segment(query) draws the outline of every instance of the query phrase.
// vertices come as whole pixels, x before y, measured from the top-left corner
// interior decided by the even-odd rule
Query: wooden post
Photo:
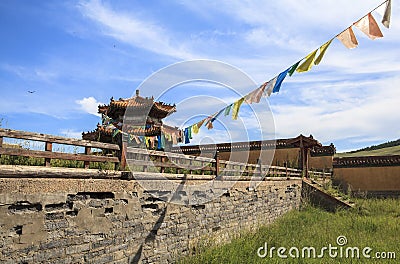
[[[308,158],[308,148],[304,148],[304,158],[305,176],[307,178],[309,178],[309,174],[308,173],[309,169]]]
[[[216,151],[215,158],[215,173],[216,177],[218,177],[220,173],[219,169],[220,163],[219,151]]]
[[[190,159],[189,162],[189,174],[192,175],[193,173],[192,169],[191,168],[193,164],[192,159]]]
[[[120,163],[120,170],[125,170],[126,164],[126,158],[127,144],[126,142],[122,142],[121,148]]]
[[[0,148],[2,148],[3,142],[3,137],[0,137]],[[1,153],[0,156],[1,158]]]
[[[285,172],[287,178],[288,176],[288,162],[285,162]]]
[[[160,157],[161,163],[162,165],[165,161],[165,157],[163,156]],[[162,173],[166,172],[165,171],[165,167],[161,166],[160,171]]]
[[[262,177],[262,163],[260,159],[258,157],[257,162],[257,163],[259,167],[258,169],[259,177]]]
[[[85,149],[85,155],[90,155],[91,153],[91,147],[86,146]],[[84,167],[85,169],[89,169],[90,162],[88,161],[84,161]]]
[[[50,142],[45,142],[45,151],[52,152],[52,143]],[[50,167],[50,165],[51,159],[49,158],[45,158],[45,165],[46,167]]]

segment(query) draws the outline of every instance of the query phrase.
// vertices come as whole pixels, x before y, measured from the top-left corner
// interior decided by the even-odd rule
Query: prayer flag
[[[265,92],[267,96],[270,96],[273,90],[273,89],[275,86],[278,76],[274,77],[273,79],[266,83],[266,85]]]
[[[247,95],[245,97],[246,103],[250,104],[255,103],[259,103],[264,91],[266,85],[261,85],[261,86],[253,91]]]
[[[275,93],[279,92],[279,91],[284,79],[286,78],[287,74],[290,69],[289,67],[287,70],[279,74],[276,81],[275,85],[273,89],[273,93]]]
[[[289,76],[292,76],[294,72],[295,72],[301,61],[298,61],[298,62],[291,66],[289,71],[288,72]]]
[[[190,126],[187,131],[188,133],[189,140],[190,139],[192,139],[192,126]]]
[[[231,104],[225,108],[224,116],[228,116],[230,112],[231,108],[233,104]]]
[[[112,137],[115,137],[119,132],[120,134],[120,130],[115,128],[113,131]]]
[[[232,117],[233,120],[237,120],[239,112],[239,110],[242,104],[245,99],[244,97],[238,100],[239,101],[234,102],[233,106]]]
[[[388,0],[385,11],[383,16],[382,23],[386,28],[389,28],[391,19],[391,0]]]
[[[207,118],[206,118],[202,120],[197,123],[198,128],[200,129],[200,128],[203,124]]]
[[[383,37],[383,35],[376,21],[370,12],[369,14],[364,17],[360,20],[354,24],[357,28],[367,35],[370,39],[374,40],[374,39]]]
[[[319,49],[317,49],[305,57],[305,61],[297,68],[297,72],[305,72],[309,71],[312,67],[315,59],[316,54],[318,50]]]
[[[321,61],[327,50],[331,43],[332,43],[333,39],[330,40],[321,46],[319,50],[319,54],[314,63],[316,65],[318,65]]]
[[[198,134],[199,132],[199,128],[197,123],[192,126],[192,131],[194,134]]]
[[[213,128],[213,125],[211,120],[208,122],[207,122],[206,126],[209,130]]]
[[[189,127],[185,128],[184,133],[185,138],[185,142],[183,143],[188,144],[190,143],[189,132],[189,128],[187,128]]]
[[[150,148],[150,138],[149,137],[145,137],[145,143],[147,148]]]
[[[350,27],[344,31],[337,36],[337,39],[341,41],[344,46],[350,49],[356,48],[358,46],[358,42],[351,27]]]

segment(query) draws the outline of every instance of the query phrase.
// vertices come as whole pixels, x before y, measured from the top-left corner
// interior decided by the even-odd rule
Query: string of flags
[[[270,80],[264,83],[259,87],[243,97],[230,104],[224,108],[210,116],[207,117],[202,120],[183,129],[184,137],[185,138],[184,143],[188,144],[192,138],[192,134],[197,134],[203,125],[209,129],[213,129],[213,123],[223,112],[225,117],[231,114],[233,120],[237,120],[241,105],[245,102],[248,104],[259,103],[262,97],[269,97],[273,93],[278,93],[280,90],[283,82],[288,75],[291,77],[295,72],[302,73],[310,71],[314,65],[319,65],[329,47],[335,38],[339,40],[346,48],[351,49],[358,47],[358,42],[353,30],[353,26],[358,29],[366,35],[372,40],[384,37],[377,22],[372,14],[373,11],[377,11],[382,17],[381,23],[387,28],[390,28],[391,16],[391,0],[387,0],[372,10],[366,15],[360,19],[312,52]]]
[[[105,129],[112,131],[112,136],[113,138],[120,134],[128,141],[126,142],[130,143],[134,142],[139,145],[143,143],[146,144],[146,147],[152,149],[156,148],[157,149],[165,149],[166,143],[168,141],[175,145],[184,140],[182,138],[184,133],[180,130],[173,129],[166,127],[161,126],[161,131],[160,135],[154,136],[149,136],[137,135],[132,133],[128,133],[118,128],[122,126],[122,123],[117,120],[114,120],[106,115],[102,113],[102,124]],[[140,128],[144,130],[142,126]]]

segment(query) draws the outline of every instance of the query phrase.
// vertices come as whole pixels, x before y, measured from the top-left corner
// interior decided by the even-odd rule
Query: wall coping
[[[334,158],[333,163],[333,167],[336,168],[342,168],[365,167],[379,167],[396,166],[400,166],[400,155],[394,155],[390,156],[372,156],[350,157],[346,157]]]

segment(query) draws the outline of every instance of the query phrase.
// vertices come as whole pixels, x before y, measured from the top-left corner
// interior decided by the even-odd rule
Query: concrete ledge
[[[308,179],[303,179],[302,184],[302,195],[303,199],[308,199],[313,205],[322,207],[329,211],[335,211],[340,208],[345,209],[353,208],[353,204],[344,201],[327,193],[315,183]]]

